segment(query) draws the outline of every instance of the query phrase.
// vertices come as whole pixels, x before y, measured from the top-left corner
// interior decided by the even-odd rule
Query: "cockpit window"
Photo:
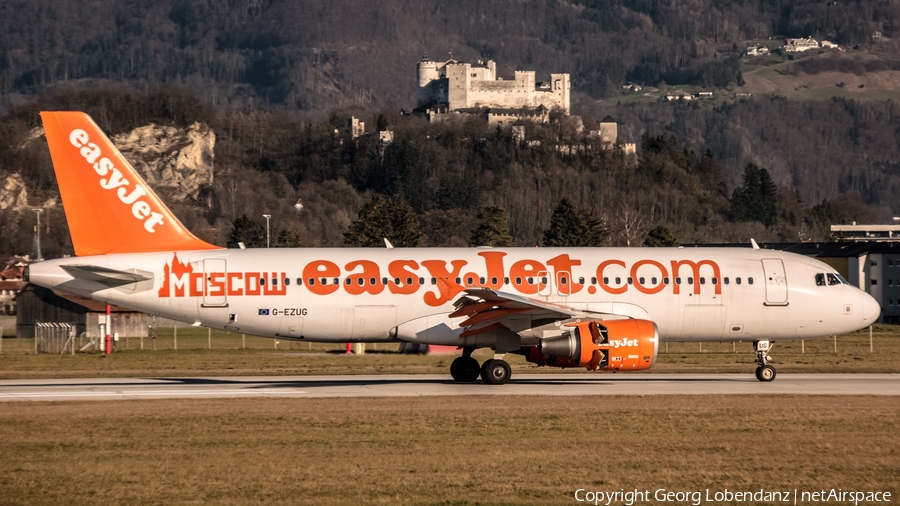
[[[842,275],[838,273],[834,273],[834,274],[842,284],[850,285],[850,284]]]
[[[829,286],[841,284],[841,282],[837,274],[833,273],[827,273],[827,281]]]
[[[824,273],[817,273],[815,276],[816,285],[819,286],[826,286],[826,278]]]

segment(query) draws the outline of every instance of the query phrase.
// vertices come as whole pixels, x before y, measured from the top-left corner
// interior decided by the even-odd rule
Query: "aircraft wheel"
[[[774,380],[776,376],[776,371],[774,367],[770,365],[765,365],[757,368],[756,372],[756,376],[759,381],[764,382],[770,382]]]
[[[500,385],[504,384],[510,379],[511,371],[509,364],[503,360],[496,360],[492,359],[484,363],[481,371],[482,379],[486,384],[495,385]]]
[[[494,361],[494,359],[489,359],[487,360],[481,364],[480,373],[482,380],[486,383],[488,382],[487,377],[488,379],[488,374],[487,367],[488,367],[490,363]]]
[[[461,381],[458,370],[460,361],[464,358],[458,357],[453,360],[450,366],[450,373],[452,378],[456,381]]]
[[[468,357],[458,357],[451,363],[450,370],[451,375],[456,382],[472,382],[478,379],[480,371],[478,362],[474,358]]]

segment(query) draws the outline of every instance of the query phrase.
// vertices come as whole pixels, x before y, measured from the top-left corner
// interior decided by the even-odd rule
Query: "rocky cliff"
[[[201,190],[213,184],[215,134],[207,125],[195,123],[186,129],[151,124],[111,137],[113,142],[126,158],[157,193],[162,194],[167,202],[198,202]],[[27,208],[29,196],[26,184],[19,173],[4,175],[0,170],[0,181],[6,180],[0,186],[0,210],[11,208],[18,211]],[[43,127],[37,127],[31,131],[26,140],[18,149],[24,149],[33,142],[43,138]],[[53,197],[42,204],[32,203],[45,208],[56,207],[57,199]]]
[[[213,181],[215,134],[208,126],[199,123],[195,123],[186,129],[152,124],[140,127],[130,132],[116,135],[111,139],[154,190],[177,202],[198,201],[200,191],[205,187],[211,186]]]
[[[0,189],[0,210],[4,210],[10,208],[16,211],[27,209],[28,205],[28,194],[23,180],[20,174],[14,173],[5,177],[5,181]]]

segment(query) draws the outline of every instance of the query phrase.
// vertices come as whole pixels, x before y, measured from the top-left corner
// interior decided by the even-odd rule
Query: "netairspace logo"
[[[892,493],[877,491],[846,491],[839,489],[812,491],[789,490],[769,491],[762,489],[755,491],[713,490],[707,489],[700,491],[673,491],[662,488],[653,491],[647,490],[591,491],[582,488],[575,491],[574,498],[580,503],[610,506],[614,504],[628,506],[645,503],[658,503],[688,504],[696,506],[707,503],[716,504],[725,502],[750,503],[766,502],[780,504],[851,504],[855,506],[861,504],[891,503]]]

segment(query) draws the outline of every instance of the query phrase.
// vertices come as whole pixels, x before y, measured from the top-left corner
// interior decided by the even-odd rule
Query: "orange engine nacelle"
[[[585,367],[589,370],[603,369],[615,371],[624,370],[645,370],[651,368],[657,357],[659,341],[657,327],[652,321],[636,319],[625,320],[596,320],[565,324],[574,329],[569,335],[553,338],[543,339],[539,345],[527,348],[525,354],[527,360],[540,366],[566,367]]]

